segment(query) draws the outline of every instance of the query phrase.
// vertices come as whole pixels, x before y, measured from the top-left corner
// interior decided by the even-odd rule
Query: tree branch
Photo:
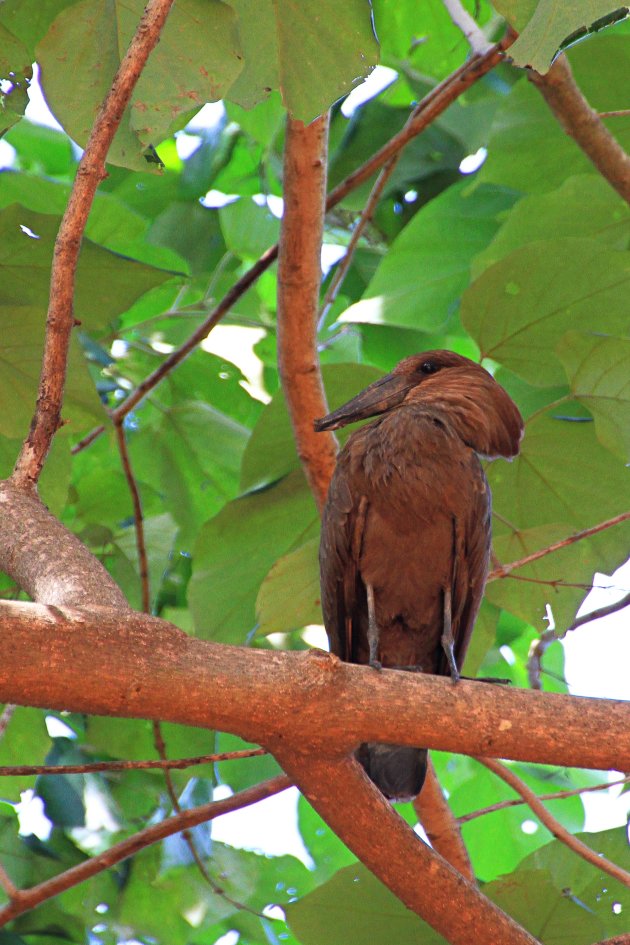
[[[293,777],[307,799],[355,855],[409,908],[418,914],[453,945],[467,945],[471,942],[500,942],[505,945],[535,945],[536,940],[488,899],[481,892],[420,839],[384,798],[354,758],[326,759],[310,755],[302,756],[287,745],[275,753],[282,767]],[[352,816],[348,817],[342,798],[354,798]]]
[[[132,499],[137,550],[141,591],[142,610],[146,613],[150,613],[150,595],[149,572],[144,530],[144,523],[141,499],[137,483],[132,468],[124,430],[124,423],[120,421],[115,423],[116,436],[123,470]]]
[[[487,580],[491,581],[508,576],[511,572],[572,544],[630,519],[630,511],[620,514],[610,519],[553,543],[545,548],[540,549],[513,562],[494,568],[489,574]]]
[[[12,577],[27,594],[37,601],[53,606],[120,608],[124,612],[130,608],[122,592],[103,566],[78,538],[62,525],[30,490],[24,491],[9,479],[0,483],[0,568]]]
[[[376,674],[368,668],[346,663],[323,651],[279,652],[222,645],[191,638],[167,622],[134,612],[61,610],[36,604],[0,602],[0,701],[100,715],[161,720],[231,732],[274,751],[277,746],[303,746],[316,757],[319,753],[347,754],[367,740],[564,766],[630,770],[630,703],[505,688],[472,681],[453,682],[442,677],[385,670]]]
[[[68,203],[55,243],[43,360],[36,408],[29,433],[16,463],[13,475],[15,482],[24,488],[36,486],[53,437],[61,423],[61,413],[71,332],[74,325],[73,304],[76,268],[84,231],[97,187],[105,175],[105,162],[108,150],[150,53],[157,42],[174,0],[149,0],[138,26],[95,121],[78,168]]]
[[[82,774],[132,770],[183,770],[190,767],[244,759],[268,754],[267,750],[260,748],[218,753],[179,759],[166,759],[139,761],[110,761],[68,765],[22,765],[0,766],[0,777]]]
[[[501,778],[519,794],[532,811],[555,838],[561,841],[575,853],[599,869],[605,872],[626,886],[630,887],[630,874],[619,866],[606,858],[597,853],[563,827],[548,811],[534,792],[508,767],[493,759],[479,758],[477,760],[496,775]]]
[[[630,157],[604,124],[596,111],[592,109],[575,82],[568,60],[564,54],[559,56],[546,74],[541,75],[532,70],[529,74],[529,79],[538,89],[566,133],[572,137],[600,173],[626,202],[630,204]]]
[[[483,32],[474,19],[463,6],[459,0],[443,0],[444,5],[452,21],[457,28],[460,29],[470,46],[472,53],[478,55],[483,55],[488,52],[492,45],[486,38]]]
[[[237,810],[280,792],[291,786],[290,780],[285,775],[281,775],[222,800],[212,802],[180,813],[138,832],[133,836],[111,847],[107,850],[30,889],[17,891],[17,895],[10,904],[0,911],[0,927],[4,926],[8,921],[131,856],[147,846],[183,830],[188,829],[227,813]]]
[[[278,366],[298,453],[308,482],[320,511],[323,507],[335,464],[336,442],[332,434],[321,435],[314,432],[313,419],[328,413],[318,360],[316,339],[321,275],[321,254],[326,182],[328,119],[327,115],[307,126],[288,117],[287,124],[283,176],[284,210],[279,250],[278,281]]]
[[[546,651],[551,644],[562,639],[570,632],[593,621],[620,611],[630,605],[630,592],[616,602],[600,607],[577,618],[561,633],[555,630],[548,630],[541,634],[538,640],[532,645],[528,659],[527,668],[529,682],[533,689],[541,689],[541,682],[542,660]]]
[[[433,765],[429,757],[427,773],[423,787],[414,802],[414,808],[434,849],[460,873],[471,882],[476,881],[469,855],[462,838],[459,820],[455,819],[442,791]]]
[[[537,795],[539,801],[552,800],[559,800],[580,795],[584,793],[603,791],[615,786],[624,785],[630,783],[630,775],[623,778],[595,785],[581,787],[569,790]],[[457,817],[457,822],[462,825],[487,814],[528,803],[521,797],[516,799],[504,800],[488,806]]]

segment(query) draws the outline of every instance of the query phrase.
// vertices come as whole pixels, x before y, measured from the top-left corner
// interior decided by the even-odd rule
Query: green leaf
[[[195,620],[196,634],[204,638],[225,642],[242,643],[255,624],[255,604],[260,585],[274,562],[280,557],[316,535],[319,527],[319,521],[313,500],[300,471],[296,470],[280,482],[259,491],[247,494],[231,502],[202,528],[194,553],[193,573],[189,590],[189,601]]]
[[[262,635],[293,630],[311,624],[321,624],[323,620],[321,611],[318,554],[318,539],[313,539],[294,551],[276,561],[261,585],[256,602],[257,622],[257,634]]]
[[[364,0],[348,0],[341,6],[332,0],[305,0],[297,5],[289,0],[237,0],[234,5],[239,17],[238,24],[246,59],[245,69],[229,93],[228,98],[246,107],[250,107],[265,97],[274,88],[279,88],[286,108],[296,118],[308,123],[323,112],[335,101],[348,92],[369,74],[378,61],[378,47],[373,31],[370,5]]]
[[[363,865],[358,863],[340,870],[328,881],[294,903],[289,903],[285,908],[288,924],[302,945],[338,945],[341,941],[356,945],[418,945],[443,945],[445,940],[407,908]]]
[[[599,176],[592,174],[584,174],[568,178],[558,189],[541,195],[536,194],[523,198],[508,211],[505,221],[487,247],[480,252],[473,261],[472,270],[475,277],[519,247],[541,240],[583,237],[600,241],[612,249],[621,250],[627,249],[630,236],[630,209],[625,201]]]
[[[468,284],[471,259],[486,246],[497,230],[497,215],[512,206],[515,195],[501,189],[477,188],[471,192],[467,181],[446,191],[419,211],[396,239],[381,263],[363,299],[346,310],[339,321],[381,323],[431,331],[443,331],[458,304],[460,296]]]
[[[235,255],[252,259],[256,259],[279,239],[280,225],[279,221],[266,206],[260,206],[250,198],[244,197],[223,207],[219,211],[221,227],[226,245]]]
[[[613,251],[598,241],[582,239],[541,240],[522,247],[485,271],[465,292],[462,301],[462,322],[478,343],[482,356],[497,360],[532,384],[543,386],[558,385],[566,380],[554,348],[569,329],[588,330],[593,326],[593,311],[598,311],[598,331],[620,335],[627,329],[627,300],[630,281],[630,253]]]
[[[541,73],[547,72],[556,54],[567,41],[575,41],[623,19],[627,12],[617,4],[616,0],[574,0],[570,4],[563,0],[540,0],[531,18],[510,50],[510,57],[517,66],[534,69]]]
[[[175,519],[182,529],[180,540],[185,547],[190,547],[202,523],[219,510],[226,502],[237,494],[238,476],[242,454],[249,436],[249,430],[204,402],[196,401],[182,401],[165,411],[158,431],[147,429],[136,436],[137,474],[160,488],[169,501]]]
[[[571,331],[564,335],[556,350],[565,368],[573,393],[592,413],[598,438],[603,445],[626,462],[630,461],[630,339],[588,334]]]
[[[299,831],[305,846],[314,862],[314,871],[318,881],[328,880],[338,870],[351,864],[357,864],[356,858],[301,794],[298,801],[298,823]]]
[[[495,512],[495,546],[503,563],[519,559],[584,529],[613,518],[627,509],[627,472],[622,464],[598,443],[592,424],[576,423],[540,416],[529,423],[520,456],[511,464],[497,461],[491,465],[488,474],[493,494]],[[595,568],[609,574],[625,560],[630,526],[624,523],[547,555],[539,561],[515,572],[516,577],[493,582],[487,589],[487,599],[517,613],[529,623],[540,626],[540,618],[546,603],[550,602],[558,624],[564,625],[573,617]],[[533,582],[517,580],[519,576],[535,578]]]
[[[53,247],[60,221],[56,217],[35,213],[15,204],[0,212],[0,270],[2,274],[0,293],[0,305],[39,305],[45,308],[47,304]],[[110,321],[126,309],[145,292],[170,278],[175,274],[119,257],[84,239],[78,264],[75,300],[75,314],[85,329],[98,329],[107,327]]]
[[[45,722],[45,712],[39,709],[22,707],[16,707],[0,743],[0,765],[42,764],[51,745]],[[21,777],[4,778],[1,787],[1,795],[3,799],[19,802],[21,792],[33,787],[33,776],[19,776]]]
[[[252,433],[243,457],[241,469],[241,490],[246,491],[257,489],[277,480],[289,472],[300,468],[293,434],[287,411],[283,393],[279,390],[264,409]],[[353,364],[324,366],[322,371],[328,402],[332,408],[343,403],[380,376],[380,372],[369,366]],[[348,431],[342,431],[342,438],[348,435]]]
[[[131,102],[108,154],[108,160],[118,165],[147,171],[149,166],[142,155],[148,144],[158,145],[174,125],[185,123],[185,117],[192,109],[222,98],[243,67],[234,10],[219,0],[178,0],[168,17],[159,43],[153,51],[133,93]],[[38,47],[44,91],[51,109],[72,138],[84,147],[93,122],[95,112],[105,96],[143,11],[143,0],[133,0],[123,3],[118,0],[85,0],[60,13]]]

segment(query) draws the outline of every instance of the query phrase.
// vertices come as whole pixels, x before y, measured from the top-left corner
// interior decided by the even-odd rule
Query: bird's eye
[[[439,370],[438,366],[433,360],[428,360],[423,362],[419,370],[424,374],[431,374],[436,372]]]

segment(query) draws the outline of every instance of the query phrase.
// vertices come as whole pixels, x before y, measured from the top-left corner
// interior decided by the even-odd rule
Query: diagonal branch
[[[407,823],[396,813],[354,758],[326,759],[304,757],[284,746],[274,751],[278,760],[312,805],[352,852],[407,906],[427,922],[452,945],[467,945],[471,942],[499,942],[503,945],[535,945],[535,939],[480,892],[477,887],[466,879],[418,837]],[[348,817],[343,798],[353,798],[352,817]]]
[[[157,42],[174,0],[149,0],[138,26],[95,121],[79,165],[68,203],[55,243],[43,360],[36,408],[29,433],[18,458],[13,475],[15,482],[24,487],[36,486],[54,435],[61,424],[61,414],[71,333],[74,326],[73,305],[76,269],[83,235],[97,187],[105,175],[105,162],[108,150],[148,57]]]
[[[429,757],[427,774],[422,790],[414,802],[414,808],[424,828],[433,848],[439,853],[457,870],[471,882],[475,881],[472,864],[462,837],[459,820],[455,819],[442,791],[433,765]]]
[[[139,761],[108,761],[69,765],[20,765],[0,766],[0,777],[51,775],[85,774],[90,773],[107,773],[115,771],[136,770],[183,770],[191,767],[217,763],[224,761],[234,761],[268,754],[267,750],[260,748],[253,748],[228,752],[216,753],[188,758]]]
[[[545,75],[541,75],[534,71],[529,74],[530,81],[536,86],[566,133],[572,137],[600,173],[626,202],[630,204],[630,157],[604,124],[599,115],[588,103],[575,81],[567,58],[564,54],[559,56]]]
[[[510,768],[493,759],[477,758],[478,761],[512,787],[521,797],[546,828],[551,832],[554,837],[563,843],[576,854],[625,885],[630,887],[630,873],[611,861],[597,853],[563,827],[549,812],[544,806],[538,797]]]
[[[0,927],[4,926],[7,922],[51,898],[124,860],[150,845],[182,831],[193,827],[227,813],[237,810],[280,792],[291,786],[290,780],[285,775],[281,775],[222,800],[212,802],[180,813],[142,830],[99,854],[30,889],[19,890],[11,903],[0,911]]]
[[[520,559],[495,568],[488,574],[488,581],[506,577],[513,571],[583,539],[591,536],[630,519],[630,511],[620,514],[610,519],[576,533],[529,554]]]
[[[584,793],[604,791],[616,786],[630,784],[630,775],[623,778],[595,785],[585,786],[573,789],[538,795],[539,801],[552,800],[559,800],[580,795]],[[457,822],[461,825],[488,814],[527,803],[523,797],[514,799],[504,800],[488,806],[457,817]]]
[[[138,558],[141,592],[142,610],[146,613],[150,613],[150,595],[149,572],[144,529],[144,520],[140,495],[137,483],[131,465],[130,457],[125,435],[124,422],[115,422],[115,429],[122,467],[132,499],[134,518],[134,525]]]
[[[487,39],[483,32],[474,19],[463,6],[460,0],[443,0],[444,5],[454,25],[461,31],[468,42],[473,53],[477,55],[483,55],[491,48],[491,44]]]

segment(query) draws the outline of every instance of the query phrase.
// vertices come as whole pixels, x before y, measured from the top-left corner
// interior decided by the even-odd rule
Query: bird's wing
[[[454,561],[458,563],[454,567],[452,584],[454,649],[457,667],[461,671],[483,595],[488,568],[491,534],[491,492],[480,463],[476,490],[466,519],[455,523],[454,548]],[[446,659],[442,657],[439,672],[448,676],[450,671]]]
[[[330,487],[326,507],[323,515],[320,548],[321,601],[324,620],[332,652],[344,660],[352,660],[352,629],[355,615],[362,599],[364,607],[365,591],[361,582],[358,568],[367,504],[367,500],[361,495],[353,495],[348,485],[348,471],[349,455],[341,453]]]

